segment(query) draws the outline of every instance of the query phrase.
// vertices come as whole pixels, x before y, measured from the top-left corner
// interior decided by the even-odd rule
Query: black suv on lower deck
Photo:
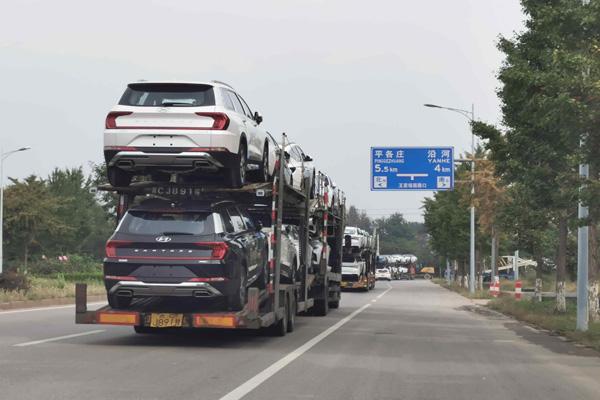
[[[202,299],[224,299],[229,310],[241,310],[246,303],[247,289],[251,286],[266,288],[269,278],[267,262],[268,245],[266,236],[241,206],[229,201],[214,203],[199,201],[172,202],[151,198],[127,211],[106,246],[106,257],[104,261],[104,277],[109,303],[113,308],[128,308],[133,299],[151,297],[170,298],[174,297],[185,298],[200,303]]]

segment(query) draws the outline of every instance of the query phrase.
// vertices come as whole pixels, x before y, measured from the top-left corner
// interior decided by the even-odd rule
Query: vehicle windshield
[[[215,232],[212,214],[208,212],[167,212],[145,211],[128,211],[117,229],[121,233],[148,235],[168,235],[172,236],[181,235],[204,235],[216,233]]]
[[[357,228],[351,227],[347,227],[345,230],[345,234],[356,235],[357,233]]]
[[[129,84],[119,102],[120,105],[158,107],[190,107],[211,106],[215,106],[215,99],[213,87],[209,85],[191,84],[181,84],[137,83],[135,84]]]

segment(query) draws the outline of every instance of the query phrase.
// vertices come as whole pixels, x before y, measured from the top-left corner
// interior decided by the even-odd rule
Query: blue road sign
[[[416,191],[439,191],[452,190],[454,186],[454,170],[453,147],[371,147],[371,191]]]

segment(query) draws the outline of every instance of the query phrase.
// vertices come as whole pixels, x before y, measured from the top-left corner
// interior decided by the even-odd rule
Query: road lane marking
[[[55,306],[43,307],[33,308],[29,308],[13,310],[4,311],[0,311],[0,315],[11,314],[39,311],[52,310],[71,308],[75,307],[75,304],[71,304],[69,305]],[[100,305],[104,305],[107,303],[105,302],[97,302],[95,303],[88,303],[88,306]]]
[[[94,330],[75,334],[67,335],[51,338],[21,343],[13,345],[15,347],[23,347],[35,345],[44,343],[58,341],[78,337],[90,335],[105,332],[105,330]]]
[[[237,400],[241,399],[256,388],[296,359],[305,353],[317,344],[340,328],[370,306],[373,304],[367,303],[324,331],[293,351],[271,365],[232,391],[220,398],[219,400]],[[377,297],[380,298],[392,289],[391,285],[388,289]]]

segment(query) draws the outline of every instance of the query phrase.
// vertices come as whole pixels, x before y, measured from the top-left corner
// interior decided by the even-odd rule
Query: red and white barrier
[[[522,282],[521,280],[517,280],[516,282],[515,280],[515,298],[516,300],[520,300],[522,296]]]
[[[491,296],[496,298],[497,297],[500,295],[500,286],[499,279],[498,277],[494,277],[494,281],[490,283],[490,288],[489,288]]]

